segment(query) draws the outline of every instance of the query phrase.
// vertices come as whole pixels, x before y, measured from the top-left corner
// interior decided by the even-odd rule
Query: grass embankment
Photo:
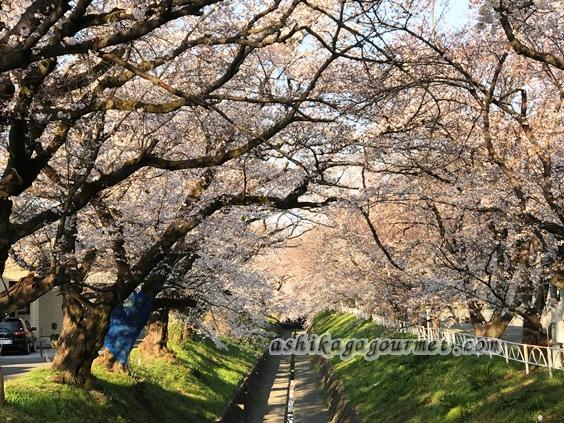
[[[342,362],[337,356],[331,360],[337,376],[343,382],[348,398],[358,411],[363,421],[370,422],[528,422],[539,421],[542,415],[542,422],[564,422],[564,372],[558,372],[551,379],[545,369],[537,369],[529,375],[525,375],[524,366],[517,363],[508,365],[503,359],[471,356],[409,356],[382,356],[371,362],[365,361],[361,356]],[[384,335],[384,330],[370,321],[358,320],[350,314],[324,313],[316,318],[314,332],[320,334],[329,332],[333,338],[373,338]]]
[[[238,384],[249,372],[255,363],[259,350],[248,344],[244,345],[226,341],[228,350],[220,350],[209,340],[195,337],[181,345],[171,345],[177,355],[175,362],[143,358],[135,349],[130,359],[131,376],[111,373],[96,367],[93,371],[101,386],[96,391],[88,392],[78,387],[56,383],[56,374],[50,370],[36,370],[20,378],[6,383],[7,405],[0,410],[0,422],[48,422],[52,423],[93,422],[202,422],[211,421],[221,413],[232,397]]]

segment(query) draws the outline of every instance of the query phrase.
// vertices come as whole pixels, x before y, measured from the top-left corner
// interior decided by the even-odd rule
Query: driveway
[[[43,358],[39,351],[26,355],[15,353],[3,353],[0,357],[0,364],[5,379],[10,379],[24,374],[36,368],[45,368],[50,366],[50,362],[53,358],[54,352],[53,350],[43,350]]]

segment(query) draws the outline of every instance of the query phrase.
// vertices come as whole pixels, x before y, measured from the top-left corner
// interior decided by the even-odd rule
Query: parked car
[[[30,326],[29,322],[20,318],[10,317],[0,321],[0,345],[2,352],[7,351],[19,351],[28,354],[35,351],[36,347],[36,338],[33,332],[36,328]]]

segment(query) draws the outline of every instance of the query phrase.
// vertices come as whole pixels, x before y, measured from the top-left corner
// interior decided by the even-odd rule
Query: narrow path
[[[254,392],[252,398],[252,407],[245,412],[244,423],[284,423],[284,419],[290,374],[290,356],[271,356],[268,366],[262,375],[262,381],[261,388]],[[295,365],[294,422],[321,423],[329,423],[329,416],[321,392],[319,377],[312,367],[308,356],[296,356]]]
[[[262,421],[273,423],[284,422],[284,417],[288,388],[290,365],[290,359],[286,356],[280,357],[280,362],[274,383],[272,386],[268,400],[266,412]]]
[[[327,408],[321,394],[320,380],[318,375],[312,368],[309,356],[296,356],[295,365],[295,379],[296,383],[295,394],[295,423],[329,423],[329,418]]]
[[[245,410],[242,423],[262,423],[268,417],[270,422],[283,422],[283,418],[285,407],[285,396],[287,384],[289,360],[286,358],[287,364],[282,362],[283,357],[275,357],[271,356],[268,363],[261,375],[261,387],[251,394],[250,400],[251,406]],[[282,416],[281,421],[273,418],[277,416]]]

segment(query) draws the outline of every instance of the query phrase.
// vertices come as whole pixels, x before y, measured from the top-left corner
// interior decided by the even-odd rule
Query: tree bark
[[[5,404],[5,397],[4,380],[2,367],[0,365],[0,407],[3,407]]]
[[[487,321],[476,304],[469,306],[470,315],[470,319],[475,336],[494,338],[500,338],[503,334],[512,319],[513,315],[509,313],[502,314],[500,311],[495,310],[489,320]]]
[[[58,282],[58,275],[53,273],[42,277],[31,273],[21,279],[12,287],[6,291],[4,285],[1,286],[0,301],[0,314],[7,314],[12,313],[21,308],[31,303],[51,290]]]
[[[146,326],[146,334],[140,346],[141,353],[154,357],[165,358],[170,358],[175,357],[173,353],[168,347],[168,331],[169,309],[165,308],[161,308],[153,311]]]
[[[5,264],[8,258],[9,251],[11,247],[11,241],[9,236],[10,224],[9,219],[11,214],[12,208],[12,203],[9,199],[0,197],[0,276],[4,274]],[[2,195],[2,191],[0,189],[0,195]]]
[[[540,315],[531,315],[533,314],[524,316],[523,324],[522,341],[523,344],[544,346],[548,346],[548,337],[546,331],[542,326],[540,322]]]
[[[557,256],[554,261],[551,267],[552,275],[550,282],[555,286],[560,289],[564,289],[564,244],[559,246]]]
[[[193,327],[187,323],[184,323],[182,327],[182,329],[180,341],[183,342],[187,341],[192,335],[194,331]]]
[[[65,293],[63,300],[64,319],[62,331],[58,343],[58,349],[53,362],[53,370],[61,372],[64,382],[70,382],[89,387],[95,385],[91,372],[92,364],[102,346],[109,323],[110,307],[99,305],[84,305],[71,293]]]

